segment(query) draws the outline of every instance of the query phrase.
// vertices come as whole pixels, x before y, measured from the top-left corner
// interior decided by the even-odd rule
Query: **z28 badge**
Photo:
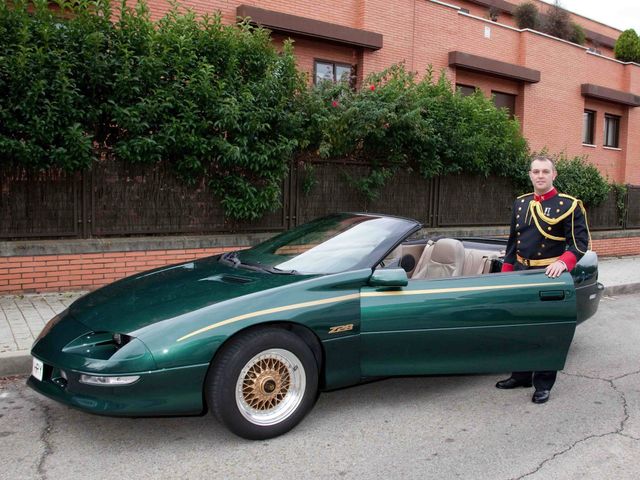
[[[340,333],[343,332],[353,330],[353,324],[347,324],[345,325],[335,326],[330,328],[328,332],[330,334]]]

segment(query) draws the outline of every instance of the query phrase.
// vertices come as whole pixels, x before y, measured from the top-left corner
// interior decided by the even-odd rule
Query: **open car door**
[[[576,297],[573,279],[568,272],[555,279],[546,278],[543,269],[465,277],[410,280],[405,287],[368,286],[361,288],[361,368],[363,376],[371,376],[497,372],[562,369],[576,326]]]

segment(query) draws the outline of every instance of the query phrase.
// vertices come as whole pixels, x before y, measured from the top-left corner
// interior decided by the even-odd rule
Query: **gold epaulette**
[[[575,197],[571,196],[567,194],[558,193],[558,196],[561,197],[571,199],[573,201],[579,200]]]
[[[535,194],[533,193],[535,192],[531,192],[529,193],[528,193],[518,196],[517,199],[520,199],[527,196]]]

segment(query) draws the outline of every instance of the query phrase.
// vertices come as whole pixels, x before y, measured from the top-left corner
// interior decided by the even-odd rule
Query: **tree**
[[[517,6],[514,12],[517,24],[520,29],[538,29],[540,21],[539,18],[539,13],[538,9],[534,3],[527,1]]]
[[[572,25],[570,19],[569,13],[561,7],[557,1],[556,3],[548,8],[545,19],[543,23],[542,30],[543,32],[561,39],[567,40],[571,40],[573,31]]]
[[[462,172],[483,175],[495,174],[515,178],[527,169],[528,145],[520,132],[517,120],[510,118],[506,109],[499,109],[479,91],[467,97],[457,93],[443,74],[436,80],[430,68],[422,80],[399,63],[379,73],[372,73],[364,82],[365,88],[355,91],[343,84],[324,82],[309,92],[305,117],[310,120],[308,146],[325,158],[356,158],[367,162],[373,168],[368,176],[348,180],[351,185],[368,198],[374,198],[380,188],[399,170],[411,170],[425,178]]]
[[[221,201],[227,217],[238,220],[254,220],[277,205],[291,156],[298,147],[300,116],[295,100],[307,88],[297,66],[290,42],[278,52],[266,30],[252,27],[246,20],[236,25],[223,25],[220,15],[199,15],[176,4],[161,18],[153,21],[149,7],[141,0],[130,8],[124,0],[113,13],[108,0],[59,0],[60,9],[51,9],[47,0],[14,0],[0,4],[0,164],[40,169],[57,168],[73,171],[89,168],[106,153],[125,163],[168,163],[187,184],[208,183]]]
[[[640,39],[634,29],[627,29],[618,38],[614,47],[614,57],[620,61],[640,63]]]
[[[572,42],[580,45],[584,45],[586,40],[586,34],[582,26],[572,21],[571,28],[572,26],[572,32],[570,40]]]

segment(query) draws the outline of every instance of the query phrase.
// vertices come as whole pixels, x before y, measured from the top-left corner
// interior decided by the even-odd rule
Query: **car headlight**
[[[119,348],[125,345],[131,341],[134,338],[130,336],[125,334],[119,333],[114,333],[112,336],[113,341],[117,348]]]
[[[35,340],[34,344],[38,342],[42,338],[48,334],[52,328],[64,318],[68,314],[68,309],[61,312],[48,321],[40,333]]]
[[[138,381],[140,377],[139,375],[131,376],[96,376],[92,375],[82,374],[79,381],[82,383],[90,385],[107,386],[116,386],[129,385]]]

